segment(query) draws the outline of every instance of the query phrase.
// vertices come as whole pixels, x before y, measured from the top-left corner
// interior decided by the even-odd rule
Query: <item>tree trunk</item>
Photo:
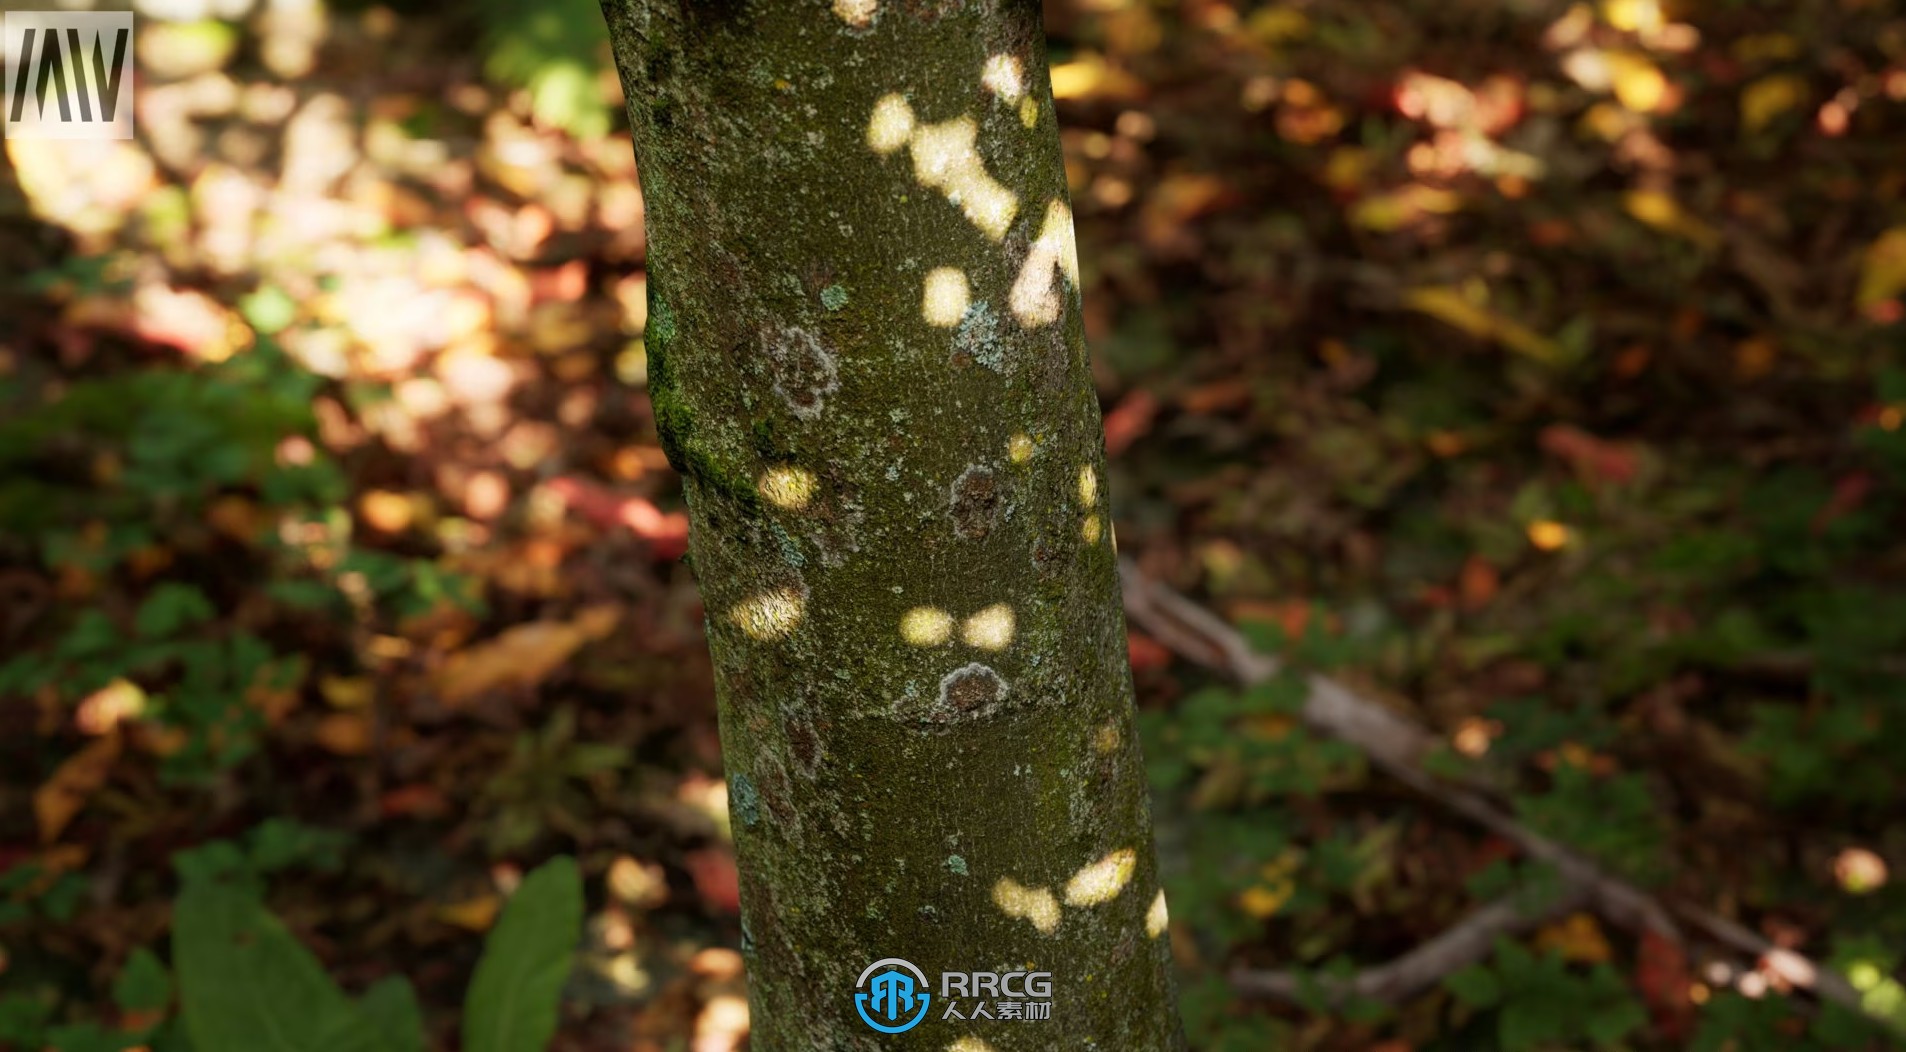
[[[625,89],[648,212],[650,394],[667,454],[684,479],[693,526],[690,557],[705,599],[741,885],[755,1046],[761,1052],[892,1048],[1136,1052],[1182,1048],[1139,749],[1103,473],[1101,425],[1082,340],[1076,250],[1036,2],[1023,0],[603,0]],[[903,957],[926,973],[931,1013],[898,1037],[875,1031],[855,1002],[865,968]],[[1051,994],[959,996],[941,972],[1051,972]],[[997,1020],[1001,1001],[1044,1002],[1049,1020]]]

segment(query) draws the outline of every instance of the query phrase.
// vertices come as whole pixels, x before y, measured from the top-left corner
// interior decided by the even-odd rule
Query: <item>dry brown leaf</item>
[[[50,778],[35,791],[34,809],[42,841],[48,843],[56,840],[93,794],[105,784],[121,752],[121,739],[116,731],[89,744],[63,762]]]
[[[486,932],[494,923],[502,903],[502,898],[492,892],[470,899],[442,905],[435,912],[439,920],[475,932]]]
[[[1473,301],[1463,290],[1452,287],[1425,287],[1410,290],[1403,295],[1406,306],[1456,327],[1478,338],[1495,340],[1507,348],[1544,362],[1553,362],[1565,354],[1559,345],[1518,322],[1500,315]]]
[[[449,656],[435,678],[435,684],[446,702],[457,705],[487,691],[506,687],[531,688],[548,678],[585,644],[609,634],[621,616],[617,607],[604,605],[583,610],[573,621],[540,621],[514,626],[495,637]]]
[[[359,713],[332,713],[321,718],[314,733],[316,741],[328,751],[338,755],[349,756],[363,755],[371,751],[373,736],[369,720]]]
[[[1593,964],[1606,962],[1612,958],[1612,949],[1594,916],[1578,912],[1539,931],[1535,940],[1538,947],[1554,952],[1571,962]]]

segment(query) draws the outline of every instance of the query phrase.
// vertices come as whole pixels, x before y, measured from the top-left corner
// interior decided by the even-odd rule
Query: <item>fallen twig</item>
[[[1611,922],[1631,930],[1652,930],[1682,945],[1687,941],[1673,918],[1677,917],[1723,944],[1773,967],[1789,982],[1898,1032],[1898,1024],[1866,1008],[1858,990],[1839,972],[1774,945],[1743,926],[1696,906],[1667,906],[1647,892],[1611,874],[1577,851],[1525,827],[1481,791],[1431,775],[1420,763],[1437,739],[1414,722],[1326,676],[1311,674],[1301,716],[1310,728],[1356,747],[1380,770],[1426,797],[1480,825],[1554,868],[1561,877],[1563,903],[1587,904]],[[1208,610],[1143,574],[1128,560],[1119,560],[1126,612],[1132,621],[1180,656],[1224,673],[1246,685],[1264,682],[1282,670],[1279,660],[1256,650],[1240,633]],[[1409,954],[1335,985],[1335,991],[1393,1001],[1434,984],[1446,975],[1485,957],[1496,936],[1538,924],[1552,914],[1504,902],[1488,905]],[[1241,970],[1231,973],[1232,986],[1243,992],[1290,999],[1298,995],[1300,979],[1281,973]]]
[[[1585,897],[1579,890],[1567,890],[1538,905],[1519,903],[1513,897],[1486,905],[1412,950],[1383,965],[1369,967],[1344,980],[1296,972],[1237,969],[1230,974],[1231,985],[1240,992],[1298,1002],[1311,990],[1329,1004],[1356,998],[1397,1004],[1439,983],[1444,977],[1489,958],[1498,937],[1518,934],[1565,915],[1581,906]]]

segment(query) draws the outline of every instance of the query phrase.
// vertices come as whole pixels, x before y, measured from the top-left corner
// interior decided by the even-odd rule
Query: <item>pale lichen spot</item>
[[[949,495],[949,510],[954,522],[955,533],[964,538],[977,539],[985,537],[992,529],[1000,513],[1004,498],[999,484],[992,471],[981,465],[974,464],[968,467],[951,485]]]
[[[987,665],[970,663],[947,674],[940,682],[937,709],[931,718],[939,723],[964,718],[978,718],[989,716],[999,708],[1009,691],[1008,683]]]
[[[941,191],[949,201],[960,206],[969,220],[994,241],[1002,239],[1018,211],[1018,197],[994,179],[986,170],[977,148],[978,125],[971,116],[963,116],[940,123],[915,127],[910,141],[916,180],[923,186]]]
[[[1079,268],[1076,243],[1070,210],[1062,201],[1055,200],[1050,203],[1039,235],[1032,245],[1010,292],[1009,303],[1016,318],[1028,328],[1037,328],[1057,321],[1063,312],[1063,304],[1053,271],[1057,269],[1074,289],[1079,284]]]
[[[827,398],[839,389],[838,368],[835,356],[815,333],[800,327],[770,328],[762,330],[762,343],[768,368],[773,378],[773,388],[797,418],[811,421],[820,417]]]
[[[1146,914],[1146,930],[1149,937],[1156,938],[1167,930],[1169,919],[1166,897],[1164,890],[1160,888]]]
[[[1093,906],[1114,900],[1129,882],[1136,868],[1137,856],[1135,850],[1124,848],[1109,853],[1102,858],[1083,867],[1068,881],[1065,891],[1066,905],[1077,907]]]
[[[1015,433],[1008,441],[1008,459],[1015,464],[1024,464],[1031,459],[1035,451],[1035,445],[1032,437],[1024,433]]]
[[[990,56],[982,71],[982,84],[1006,103],[1013,103],[1019,100],[1024,92],[1023,75],[1019,59],[1012,54],[1001,53]]]
[[[803,468],[785,465],[768,468],[757,481],[757,489],[760,495],[771,504],[784,510],[797,511],[804,509],[811,501],[817,489],[817,481],[813,473]]]
[[[998,651],[1010,645],[1015,634],[1016,622],[1014,611],[1009,605],[1002,603],[990,606],[968,617],[962,625],[961,632],[963,640],[969,645],[982,649]]]
[[[834,0],[832,7],[833,13],[843,21],[857,28],[863,28],[871,24],[878,13],[879,7],[879,0]]]
[[[915,119],[910,106],[902,95],[896,93],[883,96],[876,102],[867,132],[867,144],[876,152],[884,156],[892,153],[907,145],[914,133]]]
[[[777,589],[753,596],[735,605],[729,612],[729,619],[747,635],[758,640],[772,640],[786,637],[800,624],[804,614],[804,597],[795,589]]]
[[[953,624],[952,616],[939,608],[924,606],[907,610],[901,618],[899,628],[902,638],[910,644],[924,647],[935,646],[945,643],[951,636]]]
[[[1088,544],[1097,544],[1103,534],[1103,528],[1102,521],[1098,515],[1094,514],[1085,517],[1081,527],[1081,537]]]
[[[1081,503],[1089,507],[1095,504],[1098,496],[1098,480],[1096,472],[1093,466],[1089,464],[1083,464],[1079,469],[1077,479],[1078,492]]]
[[[1007,877],[1003,877],[993,886],[992,897],[997,907],[1008,916],[1027,920],[1043,934],[1051,934],[1058,928],[1060,921],[1060,908],[1057,900],[1049,889],[1026,887]]]
[[[960,324],[968,309],[970,294],[968,279],[962,270],[952,267],[939,267],[929,272],[924,279],[922,306],[922,315],[927,324],[940,328],[954,328]]]

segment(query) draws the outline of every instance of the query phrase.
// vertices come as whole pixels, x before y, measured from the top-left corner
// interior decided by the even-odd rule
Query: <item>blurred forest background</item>
[[[1291,677],[1244,688],[1136,618],[1131,639],[1188,1026],[1197,1050],[1842,1050],[1897,1047],[1906,1023],[1906,810],[1906,12],[1883,0],[1057,0],[1046,4],[1122,552],[1296,668],[1316,669],[1435,735],[1421,766],[1618,875],[1682,922],[1672,934],[1584,907],[1501,928],[1480,958],[1398,998],[1327,999],[1302,979],[1377,967],[1554,872],[1303,720]],[[454,1048],[458,999],[502,899],[532,864],[558,851],[580,859],[590,906],[556,1048],[569,1052],[742,1049],[747,1025],[726,797],[681,503],[645,398],[643,203],[595,0],[382,6],[349,0],[140,0],[136,141],[7,144],[0,219],[0,1049],[180,1049],[167,934],[180,874],[217,862],[267,878],[270,904],[350,991],[400,972],[417,984],[436,1048]],[[1839,1000],[1806,993],[1818,965],[1846,977]]]

